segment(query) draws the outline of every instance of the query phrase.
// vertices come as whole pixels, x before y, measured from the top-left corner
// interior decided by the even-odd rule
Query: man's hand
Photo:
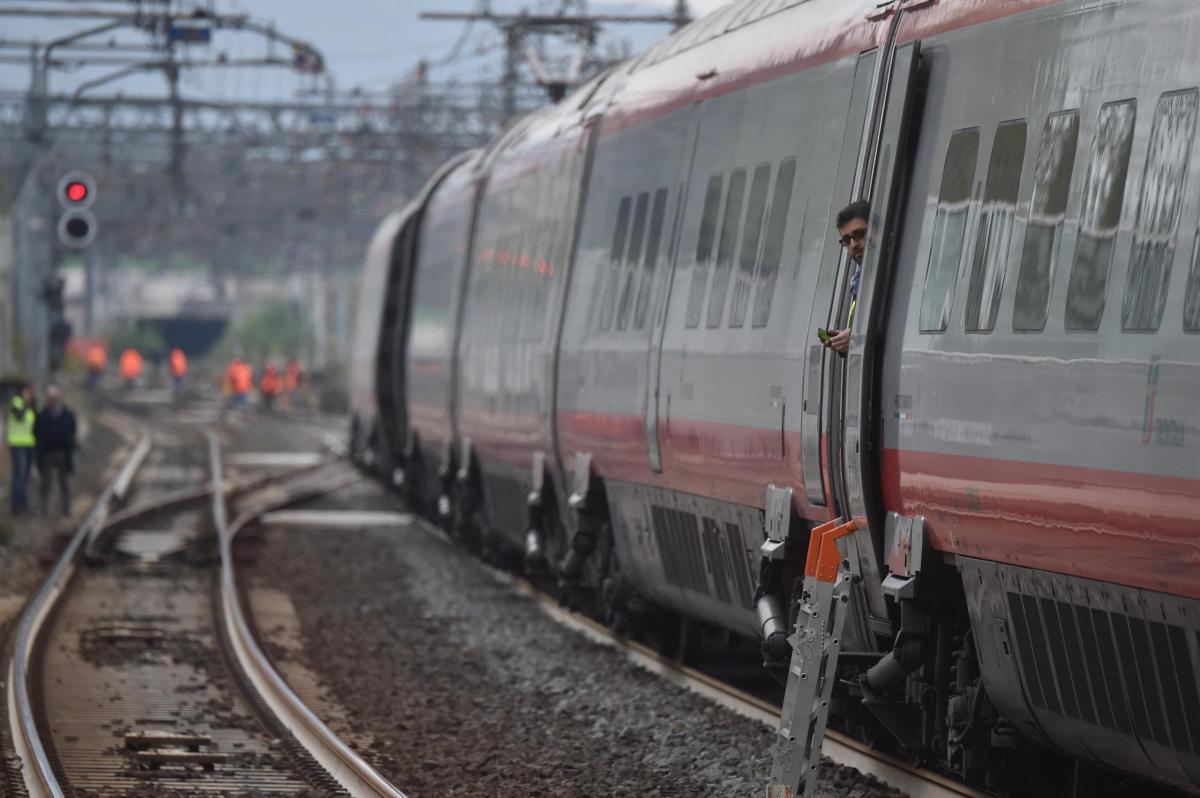
[[[848,351],[850,338],[850,330],[847,328],[832,333],[829,339],[825,342],[825,346],[832,349],[841,355],[845,355]]]

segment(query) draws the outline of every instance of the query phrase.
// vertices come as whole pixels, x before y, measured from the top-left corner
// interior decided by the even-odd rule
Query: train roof
[[[901,42],[976,24],[1057,3],[1061,0],[826,0],[749,0],[728,4],[672,33],[642,53],[616,65],[590,79],[557,104],[542,108],[515,121],[472,160],[468,167],[477,180],[534,168],[541,160],[559,149],[550,142],[570,142],[588,120],[603,115],[605,132],[613,132],[711,97],[813,66],[852,56],[883,43],[897,8],[912,11],[899,32]]]

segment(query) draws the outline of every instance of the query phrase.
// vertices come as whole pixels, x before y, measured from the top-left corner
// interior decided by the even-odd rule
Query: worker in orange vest
[[[242,360],[240,356],[235,356],[227,368],[225,376],[225,384],[229,394],[233,396],[233,404],[237,407],[247,406],[249,394],[253,386],[253,377],[251,367]]]
[[[119,364],[119,371],[121,376],[125,381],[125,385],[127,389],[132,389],[139,378],[141,374],[143,366],[143,358],[137,350],[130,348],[123,351],[120,357]]]
[[[178,395],[182,393],[184,381],[188,369],[187,358],[182,349],[175,347],[169,352],[169,364],[172,380],[174,393]]]
[[[300,402],[299,392],[303,379],[303,374],[302,369],[298,361],[293,357],[286,365],[284,377],[284,388],[288,396],[288,403],[291,408],[299,407]]]
[[[266,410],[273,410],[275,399],[281,391],[283,387],[283,382],[274,363],[267,363],[260,381],[259,387]]]
[[[87,383],[89,391],[94,391],[98,386],[100,379],[107,369],[107,355],[104,345],[98,342],[94,342],[89,345],[86,356],[88,373]]]

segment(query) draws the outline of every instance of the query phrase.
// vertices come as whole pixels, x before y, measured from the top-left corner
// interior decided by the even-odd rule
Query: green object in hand
[[[825,328],[818,328],[817,333],[819,340],[823,343],[827,343],[831,338],[829,331]]]

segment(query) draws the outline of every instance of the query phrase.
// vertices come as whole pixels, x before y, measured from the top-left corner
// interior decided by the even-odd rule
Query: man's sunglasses
[[[852,242],[860,242],[864,240],[867,233],[867,228],[860,228],[848,234],[844,235],[837,239],[839,244],[843,247],[849,247]]]

